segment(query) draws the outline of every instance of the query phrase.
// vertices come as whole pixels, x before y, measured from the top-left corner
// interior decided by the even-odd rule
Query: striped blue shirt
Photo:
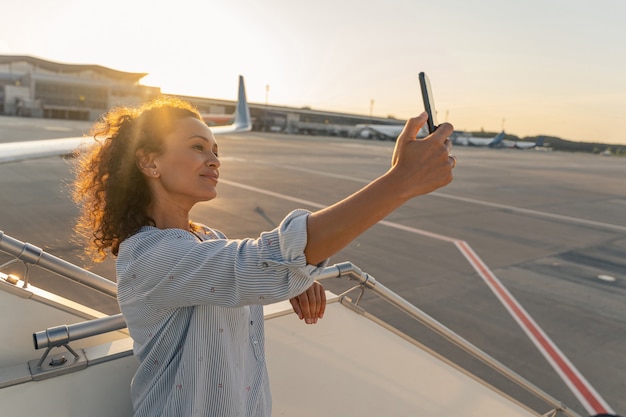
[[[228,240],[222,233],[208,228],[198,237],[185,230],[142,227],[138,233],[122,242],[116,263],[118,284],[118,300],[134,344],[134,352],[139,361],[139,367],[132,381],[131,394],[136,417],[177,416],[224,416],[269,417],[271,413],[271,399],[264,353],[263,305],[291,298],[303,292],[311,285],[319,268],[306,263],[305,255],[307,210],[296,210],[289,214],[275,230],[263,233],[258,239]]]

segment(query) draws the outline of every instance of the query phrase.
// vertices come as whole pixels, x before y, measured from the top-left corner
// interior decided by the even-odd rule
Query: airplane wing
[[[71,137],[69,138],[0,143],[0,164],[47,157],[71,155],[79,152],[81,148],[90,146],[95,140],[89,137]],[[246,96],[245,85],[243,76],[239,76],[238,100],[233,124],[224,126],[209,127],[214,135],[250,131],[252,127],[250,111]]]
[[[82,145],[88,146],[90,140],[93,141],[93,138],[81,137],[73,137],[71,138],[54,139],[17,142],[12,142],[0,144],[0,164],[10,162],[15,162],[29,159],[46,158],[44,157],[71,155],[80,149]]]

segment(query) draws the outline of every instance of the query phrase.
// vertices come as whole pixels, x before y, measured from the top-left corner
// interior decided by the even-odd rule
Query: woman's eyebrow
[[[187,138],[187,140],[195,139],[193,138],[198,138],[202,139],[207,142],[210,142],[210,140],[206,137],[199,134],[194,134]]]

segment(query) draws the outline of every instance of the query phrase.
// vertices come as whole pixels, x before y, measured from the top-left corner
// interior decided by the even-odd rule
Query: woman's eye
[[[204,146],[201,144],[194,144],[192,148],[200,151],[204,151]]]

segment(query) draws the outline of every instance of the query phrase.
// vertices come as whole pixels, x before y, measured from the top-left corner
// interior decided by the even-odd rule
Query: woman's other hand
[[[325,291],[322,285],[315,281],[314,284],[301,294],[289,300],[295,312],[301,320],[304,319],[307,324],[316,324],[318,319],[323,318],[326,304],[326,300]]]

